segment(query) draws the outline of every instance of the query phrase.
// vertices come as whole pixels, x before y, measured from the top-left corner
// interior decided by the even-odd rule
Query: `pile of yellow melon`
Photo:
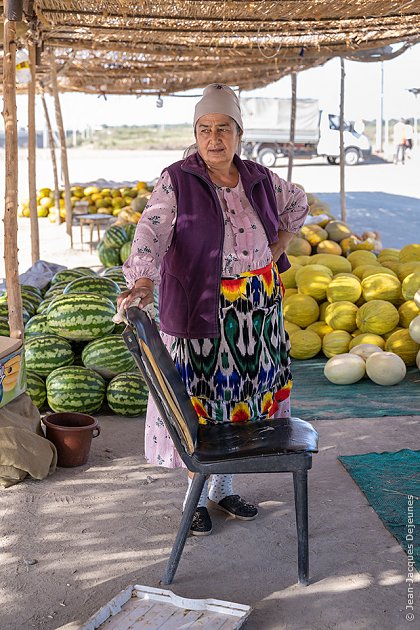
[[[290,337],[292,359],[309,359],[321,352],[329,359],[338,355],[349,354],[352,349],[361,344],[373,344],[380,350],[397,355],[403,362],[405,366],[420,365],[420,299],[413,298],[420,289],[420,244],[410,244],[400,250],[389,248],[373,251],[369,249],[376,237],[365,237],[371,240],[363,247],[363,239],[352,238],[351,230],[343,223],[329,217],[322,225],[305,225],[286,250],[292,267],[281,275],[285,290],[283,309],[286,329]],[[358,364],[357,355],[348,361]]]
[[[134,187],[102,188],[96,186],[72,186],[70,190],[71,194],[71,204],[74,213],[100,213],[113,215],[123,222],[137,223],[151,194],[152,186],[140,180]],[[56,222],[57,212],[55,205],[54,191],[49,188],[41,188],[37,193],[37,211],[38,217],[48,217],[51,222]],[[66,216],[64,191],[60,189],[59,209],[60,217],[64,220]],[[19,209],[19,217],[30,217],[29,200],[25,199]]]

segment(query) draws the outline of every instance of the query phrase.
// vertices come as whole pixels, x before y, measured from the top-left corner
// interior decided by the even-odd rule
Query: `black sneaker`
[[[225,497],[217,503],[213,501],[209,500],[209,505],[227,513],[233,517],[242,520],[254,520],[258,514],[258,509],[253,505],[248,503],[238,495],[230,495]]]
[[[211,534],[212,530],[212,524],[210,516],[208,511],[206,507],[198,507],[195,512],[190,529],[190,534],[194,536],[206,536]]]

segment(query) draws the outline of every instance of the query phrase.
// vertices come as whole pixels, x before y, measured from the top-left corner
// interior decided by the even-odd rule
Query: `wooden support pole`
[[[66,217],[66,230],[70,237],[72,247],[73,243],[72,232],[72,214],[71,197],[68,164],[66,140],[60,103],[58,87],[57,74],[55,60],[54,56],[50,53],[49,58],[50,62],[52,85],[55,106],[56,122],[59,134],[61,155],[61,166],[64,183]]]
[[[60,196],[57,163],[55,151],[55,143],[51,123],[44,92],[41,87],[41,96],[47,128],[48,134],[48,141],[50,149],[51,159],[53,171],[54,187],[54,191],[55,207],[57,212],[56,221],[57,225],[61,223],[60,208]]]
[[[4,30],[3,45],[4,49],[3,66],[3,112],[5,131],[5,203],[4,226],[4,255],[10,334],[11,338],[23,338],[23,321],[22,302],[19,283],[17,234],[18,228],[17,216],[18,200],[18,146],[16,96],[16,23],[6,18],[4,20]],[[7,15],[11,10],[9,5]]]
[[[29,61],[31,76],[31,80],[28,86],[28,172],[29,194],[30,221],[31,227],[31,246],[32,264],[36,263],[40,258],[39,230],[37,209],[36,186],[36,137],[35,104],[36,73],[35,52],[35,46],[33,42],[29,42]]]
[[[340,76],[340,117],[339,121],[340,127],[339,131],[340,137],[340,161],[339,165],[340,169],[340,197],[341,219],[344,223],[347,219],[346,201],[345,192],[345,161],[344,138],[344,102],[345,80],[345,69],[344,60],[341,56],[340,61],[341,78]]]
[[[291,106],[290,131],[290,136],[288,154],[288,162],[287,181],[291,183],[292,177],[292,173],[294,157],[295,137],[296,116],[297,96],[297,74],[292,71],[291,78],[292,95]]]

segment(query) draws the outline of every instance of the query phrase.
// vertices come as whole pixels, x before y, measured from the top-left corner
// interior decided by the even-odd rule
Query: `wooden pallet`
[[[172,591],[137,585],[128,587],[115,597],[91,617],[79,630],[146,630],[175,630],[192,628],[202,630],[233,630],[241,627],[251,611],[250,606],[214,599],[188,599],[175,595]]]

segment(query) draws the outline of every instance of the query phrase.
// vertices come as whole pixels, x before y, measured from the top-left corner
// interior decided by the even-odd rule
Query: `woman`
[[[284,250],[303,223],[308,210],[306,196],[299,188],[284,181],[264,167],[239,157],[243,127],[239,102],[234,92],[226,85],[210,84],[195,108],[194,123],[195,145],[189,148],[187,157],[164,170],[138,224],[130,257],[123,267],[130,291],[122,295],[126,307],[135,299],[140,299],[139,309],[152,302],[154,286],[159,285],[159,306],[161,334],[181,375],[201,423],[249,421],[270,417],[290,416],[289,398],[291,383],[287,336],[283,326],[280,272],[290,267]],[[191,528],[192,535],[208,535],[213,528],[207,505],[220,509],[239,519],[253,520],[259,510],[234,493],[232,475],[213,475],[209,487],[205,484]],[[148,462],[170,468],[183,466],[153,402],[149,400],[146,422],[145,451]],[[193,474],[189,473],[187,496]]]

